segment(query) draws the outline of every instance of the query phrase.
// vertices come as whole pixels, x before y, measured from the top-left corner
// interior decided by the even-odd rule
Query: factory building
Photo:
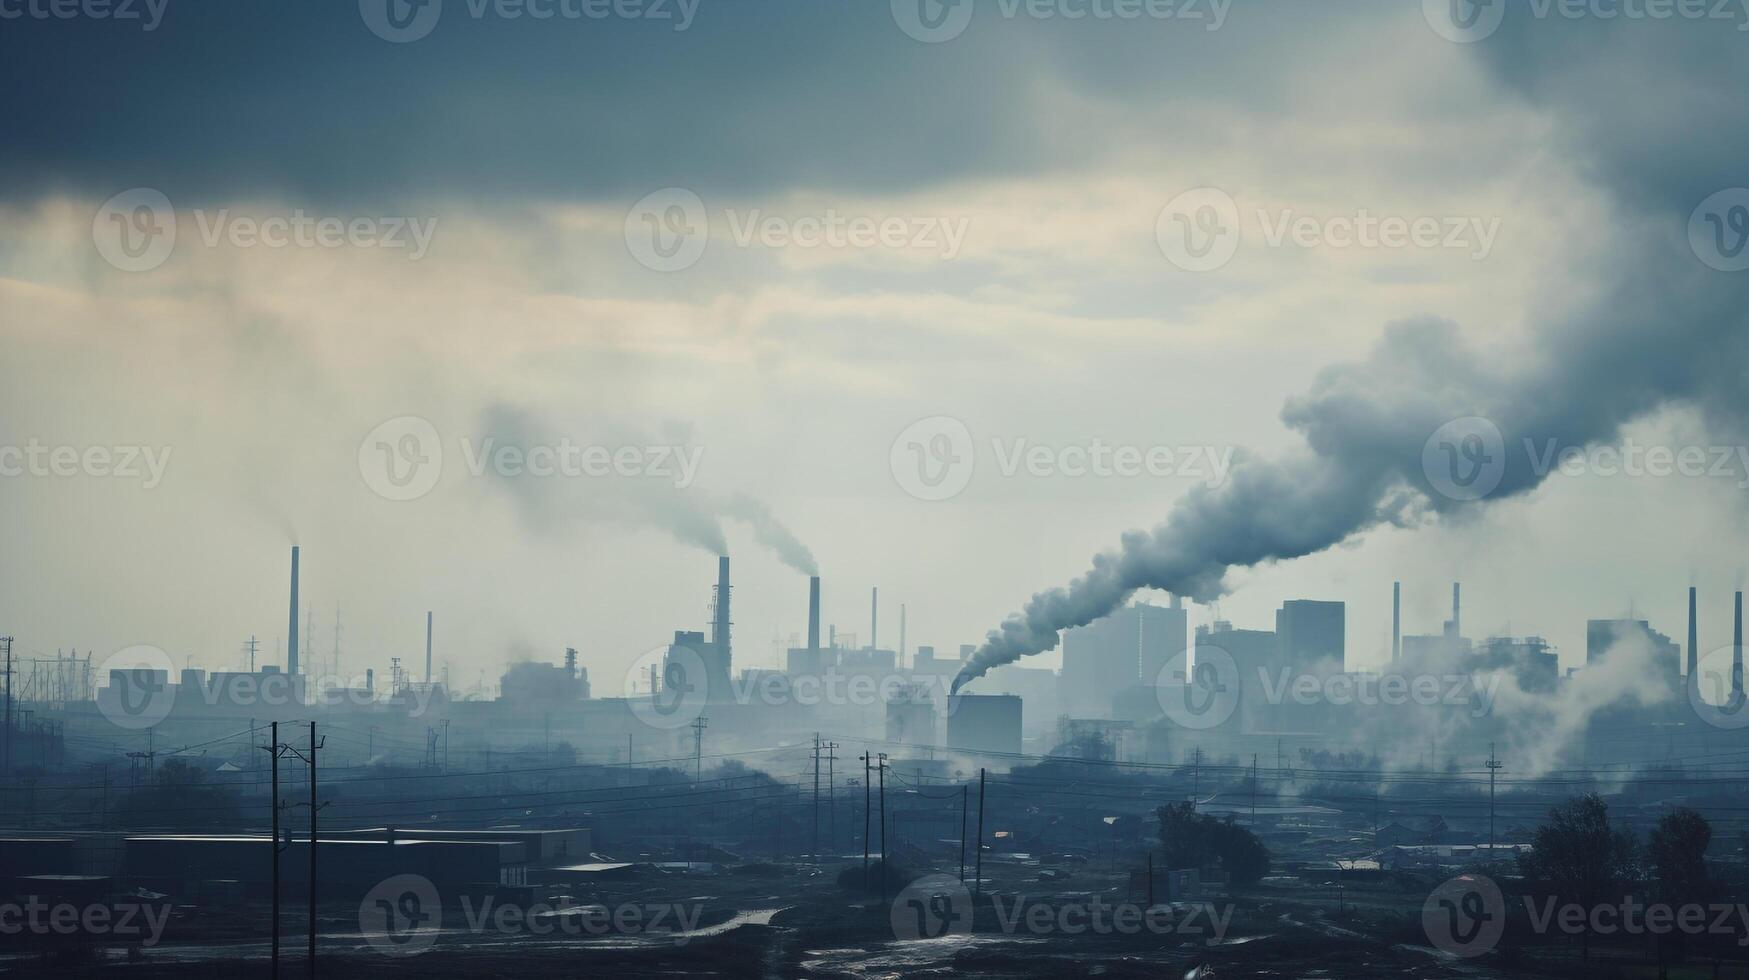
[[[950,749],[967,752],[1020,753],[1022,746],[1022,702],[1020,698],[1008,695],[981,695],[959,694],[949,700],[947,722],[947,742]]]

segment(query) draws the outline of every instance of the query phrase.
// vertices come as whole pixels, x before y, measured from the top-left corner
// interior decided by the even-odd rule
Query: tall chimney
[[[1401,654],[1401,610],[1400,605],[1401,587],[1400,582],[1393,582],[1393,616],[1392,649],[1391,659],[1393,663],[1399,661]]]
[[[869,649],[878,649],[878,587],[873,587],[871,595],[871,627]]]
[[[287,673],[293,676],[299,674],[299,569],[300,549],[295,544],[291,550],[290,606],[288,636]]]
[[[1454,582],[1452,590],[1452,626],[1454,639],[1461,638],[1461,605],[1460,601],[1461,583]]]
[[[433,613],[428,610],[426,626],[425,663],[425,681],[428,687],[431,682],[433,634]]]
[[[898,665],[902,666],[905,654],[906,640],[906,606],[903,602],[901,606],[900,635],[898,653]]]
[[[1743,593],[1739,590],[1735,594],[1732,672],[1732,692],[1734,699],[1740,699],[1744,692],[1742,655],[1743,649]]]
[[[714,616],[712,641],[721,656],[725,671],[728,667],[730,662],[730,600],[731,594],[729,557],[720,555]]]
[[[816,575],[809,578],[809,605],[807,642],[809,651],[819,651],[820,634],[820,577]]]
[[[1697,666],[1698,662],[1697,589],[1691,585],[1688,594],[1687,674],[1690,688],[1694,688],[1698,682]]]

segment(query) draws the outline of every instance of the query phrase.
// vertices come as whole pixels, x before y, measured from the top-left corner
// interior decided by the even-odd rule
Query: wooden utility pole
[[[693,721],[690,726],[694,732],[695,750],[695,784],[701,780],[702,764],[702,746],[703,734],[708,725],[708,719],[702,716]]]
[[[309,853],[308,932],[308,976],[313,980],[316,976],[316,962],[318,851],[317,750],[319,746],[316,730],[316,722],[310,721],[309,726],[309,770],[310,808]]]
[[[279,972],[280,930],[279,916],[280,908],[280,811],[278,795],[279,743],[277,735],[278,725],[276,721],[271,723],[269,752],[271,757],[271,841],[272,851],[271,974],[272,980],[278,980]]]
[[[1495,743],[1490,742],[1490,757],[1486,764],[1489,771],[1490,780],[1489,843],[1489,860],[1494,861],[1496,841],[1495,834],[1495,779],[1497,771],[1504,766],[1495,756]]]
[[[871,797],[870,765],[871,757],[866,749],[860,760],[864,762],[864,779],[865,797],[863,838],[864,848],[863,871],[863,882],[865,894],[869,889],[870,845],[870,819]]]
[[[0,637],[0,642],[5,648],[5,664],[4,673],[6,685],[4,727],[5,742],[3,762],[0,762],[0,773],[10,774],[13,743],[14,739],[13,728],[13,640],[12,636]]]
[[[834,783],[835,773],[835,751],[837,743],[828,741],[825,745],[828,770],[827,793],[828,797],[828,839],[829,845],[836,855],[839,843],[836,836],[836,812]]]
[[[886,849],[887,842],[886,831],[886,817],[884,793],[884,773],[887,757],[887,753],[878,753],[879,802],[880,806],[880,837],[882,862],[881,881],[881,890],[883,905],[887,900],[887,886],[890,875],[889,866],[889,854]]]
[[[961,832],[959,854],[959,879],[963,885],[966,853],[966,839],[969,803],[969,785],[962,785],[962,809]]]
[[[812,827],[812,857],[815,862],[819,862],[819,824],[821,739],[816,731],[813,742],[813,798]]]
[[[981,884],[982,844],[984,825],[985,793],[986,771],[982,766],[979,773],[980,787],[980,799],[975,856],[975,883],[977,895],[981,898]]]

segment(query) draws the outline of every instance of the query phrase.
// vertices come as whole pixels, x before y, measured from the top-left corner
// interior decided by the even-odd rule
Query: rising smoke
[[[665,530],[681,543],[718,555],[730,554],[722,522],[727,519],[745,523],[752,529],[756,541],[789,566],[808,575],[818,574],[818,566],[809,548],[759,500],[743,492],[720,496],[696,486],[677,486],[669,480],[633,478],[574,479],[532,477],[496,479],[492,481],[511,497],[525,526],[543,534],[572,521],[632,524]],[[490,405],[483,414],[481,442],[507,446],[552,446],[562,441],[553,429],[527,410],[500,402]],[[616,431],[611,441],[616,445],[647,446],[660,444],[645,433]],[[598,433],[590,442],[603,442]]]
[[[1227,592],[1228,570],[1315,554],[1385,524],[1408,526],[1452,517],[1534,490],[1550,472],[1537,464],[1546,447],[1584,447],[1616,440],[1622,427],[1662,407],[1692,408],[1713,431],[1741,438],[1749,418],[1744,366],[1749,363],[1749,275],[1718,272],[1699,261],[1686,233],[1691,212],[1709,195],[1742,180],[1721,165],[1740,158],[1749,133],[1740,103],[1717,100],[1706,105],[1718,117],[1695,142],[1672,141],[1653,167],[1642,154],[1647,133],[1669,128],[1662,108],[1686,83],[1669,80],[1670,91],[1638,91],[1627,84],[1638,68],[1659,79],[1671,63],[1742,79],[1745,63],[1726,38],[1645,36],[1629,50],[1602,29],[1590,35],[1520,21],[1522,31],[1561,30],[1561,44],[1528,59],[1518,57],[1531,42],[1505,31],[1491,49],[1501,84],[1544,101],[1556,120],[1576,120],[1565,137],[1615,208],[1607,235],[1574,244],[1572,259],[1596,281],[1581,309],[1558,308],[1532,321],[1541,323],[1527,343],[1482,351],[1467,346],[1451,322],[1421,318],[1388,326],[1367,359],[1324,369],[1307,392],[1286,402],[1281,418],[1306,444],[1281,458],[1240,457],[1223,487],[1193,490],[1151,531],[1132,530],[1071,584],[1038,593],[993,631],[954,681],[955,689],[995,667],[1055,648],[1061,630],[1090,623],[1120,607],[1136,589],[1155,588],[1207,602]],[[1437,491],[1423,468],[1423,449],[1441,425],[1474,415],[1490,420],[1503,435],[1504,469],[1498,487],[1478,501],[1456,500]],[[1546,84],[1556,78],[1585,78],[1583,85],[1559,89]],[[1620,65],[1623,56],[1646,64]]]

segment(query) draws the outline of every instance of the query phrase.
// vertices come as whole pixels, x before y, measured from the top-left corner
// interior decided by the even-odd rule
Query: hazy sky
[[[975,643],[1037,590],[1065,583],[1129,529],[1150,527],[1235,455],[1294,453],[1305,440],[1281,415],[1331,365],[1363,360],[1392,323],[1444,319],[1476,357],[1465,378],[1513,378],[1540,337],[1669,331],[1669,345],[1570,363],[1597,390],[1624,391],[1632,446],[1707,449],[1707,476],[1558,475],[1513,500],[1368,532],[1328,553],[1230,575],[1219,615],[1261,629],[1283,598],[1346,599],[1351,665],[1388,655],[1390,581],[1404,580],[1406,631],[1437,632],[1454,578],[1465,581],[1465,632],[1547,635],[1571,667],[1583,660],[1584,619],[1636,612],[1680,637],[1687,585],[1702,587],[1702,647],[1725,644],[1744,562],[1745,272],[1729,271],[1749,229],[1744,110],[1749,18],[1542,16],[1516,5],[1486,38],[1441,22],[1442,3],[987,3],[669,0],[637,17],[585,17],[583,3],[394,5],[413,25],[398,35],[378,0],[335,5],[167,2],[157,22],[23,17],[0,24],[0,79],[13,94],[0,129],[0,440],[0,551],[0,628],[30,654],[154,644],[208,669],[231,665],[251,633],[270,651],[286,629],[287,546],[299,542],[322,654],[341,604],[348,671],[422,655],[424,610],[436,609],[439,657],[462,688],[514,658],[580,649],[600,695],[618,693],[625,664],[679,628],[705,628],[717,527],[735,559],[737,662],[763,665],[805,625],[806,587],[796,552],[757,543],[744,498],[760,501],[819,562],[829,623],[867,639],[869,586],[881,586],[883,646],[907,603],[910,645]],[[470,454],[508,446],[675,447],[697,467],[685,476],[470,474]],[[910,438],[933,460],[946,417],[964,425],[976,458],[962,493],[919,500]],[[164,465],[160,480],[24,464],[30,448],[138,448]],[[1051,474],[1095,442],[1198,464],[1195,476]],[[1217,188],[1238,215],[1237,251],[1213,269],[1182,246],[1205,213],[1180,195]],[[443,450],[435,485],[418,497],[381,479],[386,456],[433,433]],[[1414,242],[1359,242],[1383,220],[1438,230]],[[174,209],[175,245],[162,257],[114,248],[163,238],[161,200]],[[1022,446],[1049,446],[1046,464],[1003,470]],[[274,219],[308,221],[301,239],[273,247]]]

